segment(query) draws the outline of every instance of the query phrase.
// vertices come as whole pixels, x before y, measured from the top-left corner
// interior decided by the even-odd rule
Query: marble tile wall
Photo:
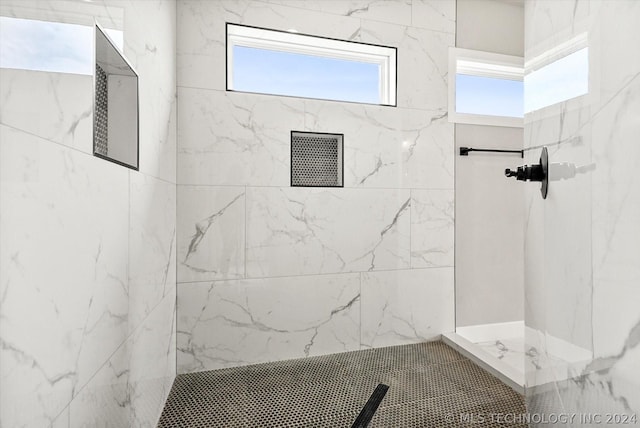
[[[528,408],[535,413],[563,412],[581,417],[610,414],[620,418],[616,423],[627,424],[640,417],[640,348],[638,338],[640,327],[640,288],[640,268],[637,262],[640,257],[640,181],[635,171],[640,155],[637,139],[640,128],[640,59],[634,53],[640,40],[640,6],[638,2],[624,0],[613,2],[599,0],[539,1],[525,3],[526,57],[530,58],[583,32],[588,34],[589,60],[589,94],[529,115],[525,129],[525,146],[549,145],[551,163],[567,162],[589,167],[586,172],[569,179],[558,179],[551,181],[548,199],[543,203],[536,188],[527,192],[528,213],[526,235],[525,306],[527,330],[525,349],[527,360]],[[584,357],[573,361],[568,352],[559,352],[573,347],[582,350]],[[531,150],[528,161],[537,158],[540,150]],[[570,426],[585,425],[579,419]]]
[[[92,76],[0,69],[0,342],[0,426],[13,427],[151,427],[155,425],[175,375],[176,347],[176,148],[175,57],[176,3],[169,1],[105,1],[96,2],[3,0],[0,10],[1,15],[92,25],[95,16],[124,31],[124,51],[140,74],[140,171],[131,170],[92,156]]]
[[[447,54],[455,39],[455,0],[354,1],[210,1],[178,0],[177,78],[178,82],[178,176],[177,248],[178,294],[177,325],[178,372],[190,372],[268,361],[429,340],[453,329],[453,181],[454,159],[453,126],[447,122]],[[398,107],[388,107],[225,91],[225,22],[305,33],[320,36],[398,47]],[[344,133],[344,189],[290,188],[290,130]]]

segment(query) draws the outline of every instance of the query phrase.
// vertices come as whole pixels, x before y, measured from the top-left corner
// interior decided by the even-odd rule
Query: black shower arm
[[[468,153],[473,151],[476,152],[484,152],[507,153],[518,153],[523,159],[524,155],[524,151],[522,150],[514,150],[492,149],[479,149],[468,147],[460,147],[460,155],[463,156],[468,156]]]

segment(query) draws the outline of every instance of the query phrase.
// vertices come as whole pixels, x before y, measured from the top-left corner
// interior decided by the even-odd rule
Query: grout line
[[[321,276],[344,276],[360,274],[372,274],[389,272],[414,271],[428,271],[440,269],[451,269],[455,267],[451,265],[449,266],[437,266],[414,268],[383,269],[379,269],[370,271],[327,272],[329,273],[307,274],[281,275],[270,276],[252,277],[241,278],[243,277],[219,279],[207,279],[187,281],[179,281],[178,284],[183,284],[214,283],[240,281],[247,280],[251,281],[284,278],[318,277]]]
[[[363,283],[363,274],[361,271],[359,274],[359,288],[360,298],[359,325],[359,338],[358,349],[362,349],[363,340],[362,327],[362,323],[363,301],[362,285]]]
[[[451,191],[455,189],[452,187],[417,187],[413,186],[407,187],[385,187],[355,186],[333,187],[292,187],[288,184],[276,185],[235,184],[216,183],[214,184],[190,183],[170,183],[178,186],[179,187],[225,187],[234,188],[241,187],[261,189],[298,189],[301,191],[315,190],[316,191],[340,191],[344,189],[353,190],[361,190],[382,191],[386,190],[393,191],[420,190],[427,190],[431,191],[435,190],[442,191]]]
[[[197,91],[218,92],[226,94],[229,93],[247,95],[261,97],[265,97],[265,99],[288,100],[303,102],[315,102],[337,104],[343,106],[357,106],[366,108],[383,109],[406,110],[422,112],[434,112],[447,113],[446,109],[430,108],[424,108],[405,106],[395,106],[357,102],[353,102],[334,100],[315,98],[311,98],[291,96],[251,92],[235,91],[229,91],[225,89],[213,88],[208,88],[185,85],[177,85],[176,89],[184,89]]]
[[[248,244],[248,240],[247,211],[248,202],[247,193],[248,188],[246,185],[244,188],[244,245],[244,279],[248,278],[247,277],[247,260]]]
[[[91,158],[98,158],[93,153],[87,152],[76,147],[71,146],[64,143],[47,138],[28,131],[5,123],[0,123],[0,125],[18,132],[31,136],[40,140],[37,143],[47,142],[58,146],[61,148],[67,149],[75,153],[85,155]],[[146,177],[150,177],[168,184],[176,186],[177,182],[172,182],[168,180],[143,171],[137,170],[137,171],[112,162],[106,161],[113,165],[126,169],[128,173],[134,172],[142,175]],[[97,159],[104,160],[99,158]]]
[[[409,261],[408,259],[409,265],[409,269],[413,269],[413,259],[412,254],[413,246],[412,248],[413,226],[413,216],[412,216],[414,209],[414,189],[410,187],[409,192],[409,198],[410,202],[409,209]]]

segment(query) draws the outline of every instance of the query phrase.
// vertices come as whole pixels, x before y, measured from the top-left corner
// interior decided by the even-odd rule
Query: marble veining
[[[16,395],[2,394],[4,400],[20,399],[20,406],[14,407],[19,413],[31,407],[30,418],[53,418],[73,395],[107,359],[110,353],[124,338],[127,326],[128,302],[127,259],[121,257],[120,242],[127,243],[127,229],[119,226],[128,224],[128,172],[78,152],[2,125],[2,188],[0,206],[12,208],[4,210],[0,227],[2,231],[2,296],[2,384]],[[94,228],[94,222],[105,213],[111,213],[111,221]],[[9,413],[7,421],[20,421],[19,415]],[[32,245],[33,240],[46,242],[50,245]],[[62,252],[55,244],[64,242]],[[72,242],[67,241],[69,236],[77,236]],[[42,332],[38,336],[27,332]]]
[[[528,407],[534,411],[548,409],[581,414],[600,412],[631,416],[640,412],[640,368],[638,356],[638,310],[640,271],[637,260],[640,249],[640,226],[636,220],[640,215],[640,182],[633,172],[633,164],[640,154],[636,142],[640,127],[637,117],[640,110],[640,62],[636,56],[627,54],[640,40],[637,23],[640,18],[640,5],[633,1],[576,1],[561,2],[533,1],[525,5],[526,51],[524,60],[587,30],[589,41],[589,94],[531,115],[525,129],[526,145],[553,144],[551,162],[572,162],[578,165],[592,165],[588,173],[551,183],[550,196],[543,206],[535,197],[529,200],[530,214],[527,219],[527,267],[525,271],[527,319],[527,384],[532,386],[527,393]]]
[[[150,176],[132,172],[129,177],[130,181],[130,207],[129,240],[130,261],[129,272],[129,293],[130,297],[129,320],[130,331],[138,325],[166,296],[175,295],[176,257],[176,191],[174,185]]]
[[[140,119],[141,161],[139,173],[92,156],[92,76],[0,69],[0,235],[0,425],[9,427],[154,426],[175,373],[176,172],[175,67],[175,5],[171,1],[119,2],[87,2],[11,0],[0,4],[0,14],[23,18],[49,20],[92,26],[95,18],[106,27],[124,30],[125,53],[141,75]]]
[[[3,83],[0,87],[0,102],[2,106],[0,113],[0,124],[23,130],[39,137],[77,149],[87,153],[93,153],[93,102],[92,77],[58,73],[7,69],[2,68],[0,72],[0,78]],[[39,105],[38,120],[34,121],[33,104]]]
[[[477,346],[494,357],[514,368],[520,373],[524,373],[525,356],[524,341],[524,337],[520,338],[499,339],[476,343]]]
[[[345,167],[344,184],[349,187],[400,188],[428,188],[453,189],[453,167],[454,159],[452,126],[447,120],[447,113],[439,110],[429,111],[420,110],[344,104],[329,105],[325,102],[305,99],[304,108],[305,126],[307,130],[315,132],[335,132],[339,130],[344,134],[345,148]]]
[[[177,72],[178,76],[178,366],[182,373],[278,359],[422,341],[453,329],[453,248],[454,130],[447,117],[448,47],[455,44],[455,0],[354,1],[182,1],[178,2]],[[225,22],[328,37],[398,47],[398,98],[396,107],[381,106],[225,91],[225,72]],[[344,135],[344,188],[290,188],[290,131],[340,133]],[[336,301],[336,293],[343,286],[350,291]],[[309,295],[318,300],[319,309],[310,308]],[[272,304],[273,314],[261,315],[266,305]],[[262,305],[257,297],[270,294]],[[281,297],[286,289],[293,296]]]
[[[365,192],[353,189],[267,188],[247,188],[247,277],[258,277],[360,271],[383,269],[400,269],[409,267],[409,224],[410,201],[409,192],[402,190],[369,190]]]
[[[290,130],[303,129],[302,101],[268,96],[179,88],[179,120],[190,124],[179,129],[180,146],[178,150],[179,164],[178,184],[209,185],[269,185],[288,186],[290,181],[289,164],[290,143],[289,138]],[[217,165],[213,169],[207,165]]]
[[[411,194],[412,199],[411,216],[411,268],[454,266],[454,194],[453,190],[422,190],[412,189]]]
[[[398,271],[372,272],[362,273],[361,346],[365,348],[378,347],[421,342],[435,339],[444,331],[454,330],[453,297],[453,268],[438,268],[436,269],[417,269]]]
[[[179,238],[178,253],[179,268],[178,273],[179,281],[211,280],[218,279],[231,279],[244,277],[245,235],[245,191],[244,187],[219,187],[179,186],[178,190],[180,203],[179,208],[179,227],[183,232]]]
[[[284,359],[359,349],[360,288],[359,274],[317,275],[313,276],[182,284],[178,288],[178,304],[181,311],[178,320],[178,369],[180,373],[207,370]],[[216,330],[215,336],[209,333]]]

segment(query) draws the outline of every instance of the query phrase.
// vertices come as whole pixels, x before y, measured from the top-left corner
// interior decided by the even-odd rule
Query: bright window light
[[[323,38],[284,32],[227,24],[227,90],[236,91],[385,105],[396,105],[396,49],[392,48]]]
[[[449,77],[449,122],[498,126],[523,127],[524,106],[523,58],[499,54],[455,48],[450,48]]]
[[[16,18],[1,16],[0,21],[0,68],[8,68],[90,75],[94,73],[93,55],[94,43],[93,27],[81,25]],[[112,30],[107,30],[109,36],[121,49],[123,40],[122,31]]]
[[[522,81],[458,74],[456,77],[456,112],[461,113],[521,118],[524,116],[523,85]]]
[[[577,97],[589,93],[589,72],[588,46],[579,50],[554,61],[530,73],[525,76],[525,112],[530,112]]]

